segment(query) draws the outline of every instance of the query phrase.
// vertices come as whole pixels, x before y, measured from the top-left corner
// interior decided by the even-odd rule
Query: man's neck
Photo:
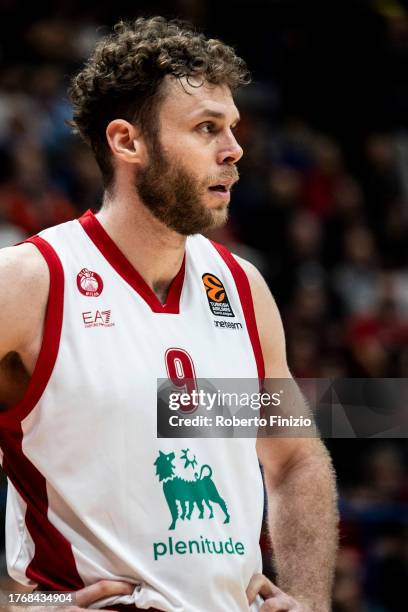
[[[181,268],[185,249],[186,237],[171,230],[153,216],[149,210],[139,201],[130,201],[126,198],[120,199],[116,197],[109,198],[105,196],[103,206],[96,216],[111,238],[157,296],[161,302],[165,303],[170,284]]]

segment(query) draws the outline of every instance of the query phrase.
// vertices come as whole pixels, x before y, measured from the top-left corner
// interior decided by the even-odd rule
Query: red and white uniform
[[[187,239],[184,264],[170,288],[166,305],[162,304],[106,233],[90,210],[80,219],[47,229],[32,239],[48,263],[51,281],[42,348],[29,386],[21,403],[0,415],[2,463],[9,480],[6,532],[7,560],[10,575],[19,582],[51,590],[75,590],[104,578],[134,582],[137,587],[131,599],[139,609],[153,607],[171,612],[236,612],[248,609],[244,592],[252,575],[262,570],[259,542],[263,505],[263,487],[253,439],[158,439],[156,433],[157,379],[169,376],[169,355],[186,354],[197,378],[263,378],[263,364],[249,284],[244,271],[226,249],[198,235]],[[179,520],[170,532],[170,512],[154,463],[159,454],[175,452],[175,465],[182,469],[179,459],[186,446],[199,463],[211,465],[213,482],[227,505],[231,520],[227,525],[220,507],[213,503],[214,518],[199,519],[196,508],[190,520]],[[211,310],[202,277],[208,273],[220,280],[228,299],[227,316]],[[201,543],[207,541],[224,543],[222,555]],[[224,548],[229,540],[235,548],[233,555]],[[188,542],[200,542],[200,551]],[[230,321],[241,324],[235,327],[226,325]],[[225,321],[224,328],[215,321]]]

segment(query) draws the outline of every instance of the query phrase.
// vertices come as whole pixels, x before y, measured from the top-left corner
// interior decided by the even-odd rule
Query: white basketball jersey
[[[3,466],[9,479],[6,532],[7,560],[10,575],[19,582],[50,590],[76,590],[103,578],[135,583],[134,595],[116,600],[144,609],[151,607],[170,612],[236,612],[248,609],[245,591],[252,575],[262,571],[259,544],[263,505],[263,486],[253,439],[191,438],[157,438],[156,424],[157,381],[191,368],[197,378],[263,378],[263,364],[248,279],[240,266],[226,249],[200,236],[188,237],[183,266],[171,285],[166,305],[162,304],[104,230],[90,210],[80,219],[51,228],[31,239],[45,257],[50,271],[50,290],[42,348],[29,386],[21,403],[0,415]]]

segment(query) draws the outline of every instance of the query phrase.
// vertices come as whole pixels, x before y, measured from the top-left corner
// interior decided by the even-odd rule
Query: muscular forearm
[[[277,483],[271,479],[265,470],[265,480],[268,493],[268,520],[278,578],[279,587],[309,605],[314,612],[328,612],[330,608],[330,600],[337,545],[337,526],[338,522],[335,480],[329,457],[321,442],[315,441],[316,452],[288,468]]]

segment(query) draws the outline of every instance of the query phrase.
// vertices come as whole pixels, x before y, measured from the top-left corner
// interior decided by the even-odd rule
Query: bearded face
[[[228,218],[229,191],[233,183],[238,180],[238,172],[235,166],[227,166],[220,170],[218,176],[207,176],[201,180],[189,170],[179,161],[170,159],[166,154],[161,144],[159,135],[155,133],[149,137],[149,161],[146,167],[139,169],[135,178],[135,187],[143,203],[151,212],[154,216],[169,228],[184,236],[204,232],[224,225]],[[219,203],[208,205],[208,201],[218,192]],[[220,195],[224,190],[224,196]]]

